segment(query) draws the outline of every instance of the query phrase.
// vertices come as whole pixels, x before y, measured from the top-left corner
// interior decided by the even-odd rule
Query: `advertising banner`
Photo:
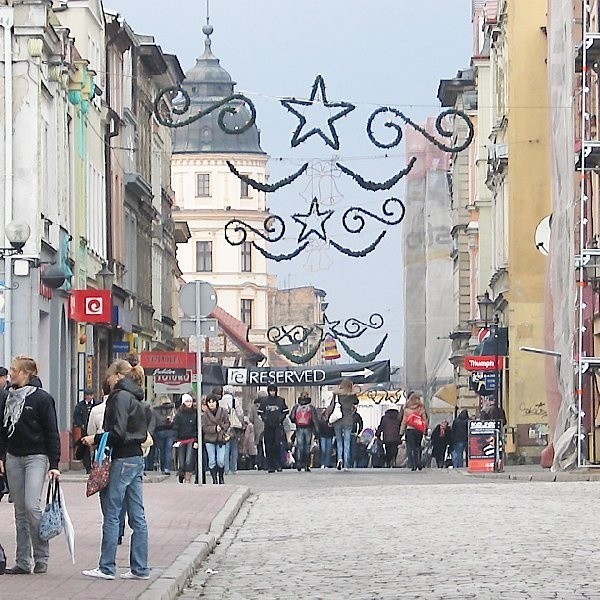
[[[169,368],[157,368],[152,371],[154,392],[156,395],[163,394],[180,394],[192,392],[192,371],[184,368],[182,369],[177,368],[173,369]]]
[[[502,421],[490,420],[470,420],[469,425],[468,448],[468,472],[503,472],[502,424]]]

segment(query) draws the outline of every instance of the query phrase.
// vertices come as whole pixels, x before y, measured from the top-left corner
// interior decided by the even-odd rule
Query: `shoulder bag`
[[[111,465],[110,456],[111,450],[107,446],[108,432],[102,434],[94,462],[93,462],[86,486],[86,496],[88,497],[104,489],[108,486],[110,475],[110,469]]]
[[[332,425],[341,420],[343,416],[340,402],[336,397],[333,410],[328,419],[328,423]]]
[[[48,482],[46,500],[46,504],[39,523],[39,536],[42,540],[47,541],[57,536],[63,531],[64,525],[61,504],[58,480],[52,479]]]
[[[426,419],[417,413],[413,412],[407,417],[406,421],[406,425],[422,433],[426,432],[428,428],[428,424]]]

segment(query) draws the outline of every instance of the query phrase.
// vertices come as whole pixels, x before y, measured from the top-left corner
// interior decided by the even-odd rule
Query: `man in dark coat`
[[[281,457],[281,445],[284,438],[283,421],[289,410],[283,398],[278,395],[278,390],[277,386],[270,384],[267,388],[267,392],[268,396],[262,399],[259,408],[258,413],[264,424],[264,439],[267,467],[269,473],[282,470]]]
[[[376,435],[383,443],[385,451],[385,467],[391,468],[395,462],[401,438],[400,431],[400,427],[402,420],[402,416],[397,407],[390,407],[384,414],[376,431]]]
[[[465,452],[467,448],[469,415],[467,410],[464,408],[454,420],[452,426],[452,434],[453,450],[452,454],[453,466],[455,468],[462,468]]]

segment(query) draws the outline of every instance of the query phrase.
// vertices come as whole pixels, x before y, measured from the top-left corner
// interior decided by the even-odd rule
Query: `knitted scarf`
[[[8,437],[11,437],[14,433],[17,424],[21,416],[23,409],[26,397],[38,389],[38,387],[27,385],[19,388],[9,388],[8,397],[5,404],[3,423],[4,428],[6,428],[8,432]]]

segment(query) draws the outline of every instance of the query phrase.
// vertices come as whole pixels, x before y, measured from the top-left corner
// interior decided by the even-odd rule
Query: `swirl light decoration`
[[[233,94],[184,119],[177,120],[176,117],[183,115],[190,109],[191,103],[189,94],[180,86],[171,86],[161,90],[155,99],[153,104],[155,118],[161,125],[171,128],[179,128],[187,126],[220,108],[217,121],[220,128],[227,134],[238,135],[243,133],[253,126],[256,120],[256,109],[251,100],[243,94]],[[230,128],[226,122],[226,117],[240,112],[243,105],[249,113],[249,117],[245,123]],[[172,103],[179,96],[183,97],[183,104],[179,106]],[[164,101],[168,98],[169,102]]]
[[[369,329],[380,329],[384,324],[384,319],[380,313],[372,313],[367,323],[353,317],[346,319],[340,329],[341,320],[330,321],[324,313],[324,324],[307,327],[302,325],[282,326],[272,326],[267,332],[267,339],[275,345],[278,352],[295,364],[303,364],[309,362],[316,354],[328,336],[340,342],[347,354],[358,362],[372,362],[381,352],[388,337],[387,333],[371,353],[362,355],[352,349],[342,338],[351,339],[359,338]],[[299,355],[289,350],[286,346],[302,344],[306,342],[310,342],[310,338],[316,336],[316,340],[308,347],[307,351]]]
[[[403,135],[401,126],[391,121],[387,121],[383,126],[395,130],[395,137],[390,143],[384,143],[380,141],[374,136],[373,129],[373,123],[378,115],[388,113],[400,118],[405,123],[420,133],[431,143],[444,152],[452,153],[456,153],[460,152],[468,147],[474,138],[474,128],[472,122],[467,114],[462,111],[455,109],[448,109],[439,114],[435,122],[435,126],[436,130],[441,137],[450,138],[453,136],[453,132],[445,129],[442,124],[443,119],[448,116],[454,116],[463,120],[467,127],[467,135],[464,141],[456,146],[449,146],[441,142],[431,135],[423,128],[414,122],[398,109],[391,107],[380,107],[373,112],[370,116],[367,123],[367,134],[371,142],[378,148],[387,149],[397,146],[401,142]]]

